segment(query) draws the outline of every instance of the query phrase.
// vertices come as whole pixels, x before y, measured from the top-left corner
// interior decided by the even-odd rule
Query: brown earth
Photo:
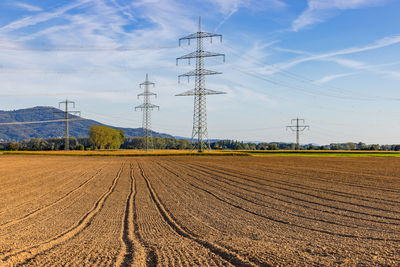
[[[121,266],[202,266],[335,265],[373,265],[400,266],[400,159],[394,158],[269,157],[265,158],[243,157],[152,157],[119,158],[101,157],[0,156],[0,266],[26,265],[39,266],[87,265],[102,266],[116,265]]]

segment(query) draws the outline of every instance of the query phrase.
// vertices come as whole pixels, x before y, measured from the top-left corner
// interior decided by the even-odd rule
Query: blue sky
[[[294,133],[284,130],[292,118],[302,117],[311,128],[301,136],[301,142],[324,144],[347,141],[385,144],[400,143],[400,24],[400,1],[390,0],[213,0],[180,1],[176,0],[32,0],[0,1],[0,110],[10,110],[42,105],[55,106],[65,98],[75,101],[83,116],[116,126],[140,128],[142,115],[133,108],[141,103],[136,96],[140,91],[139,86],[147,73],[156,86],[153,90],[159,97],[152,102],[162,107],[160,111],[153,111],[153,130],[180,136],[191,136],[192,126],[193,98],[173,96],[193,88],[193,81],[178,83],[177,76],[193,68],[185,64],[175,65],[175,58],[193,51],[196,46],[178,45],[178,39],[197,30],[198,15],[202,15],[204,31],[224,34],[223,42],[206,43],[207,50],[226,54],[226,63],[216,59],[207,59],[206,68],[224,73],[206,78],[207,89],[226,91],[228,94],[207,97],[209,138],[225,138],[249,141],[295,141]]]

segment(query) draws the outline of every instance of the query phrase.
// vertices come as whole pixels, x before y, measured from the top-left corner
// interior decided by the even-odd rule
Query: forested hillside
[[[61,110],[53,107],[38,106],[38,107],[17,110],[9,111],[0,111],[0,141],[6,142],[9,141],[20,141],[35,138],[39,138],[44,139],[64,136],[65,128],[65,121],[25,124],[3,124],[6,123],[12,123],[19,122],[23,123],[28,122],[37,122],[63,119],[64,115]],[[92,125],[105,125],[96,121],[82,118],[84,119],[74,120],[70,121],[70,130],[69,132],[71,137],[87,137],[89,134],[89,130]],[[108,126],[117,129],[123,129],[127,137],[139,137],[144,135],[142,128],[123,128]],[[161,133],[153,132],[153,136],[158,137],[173,137],[170,135]],[[69,118],[80,118],[70,114]]]

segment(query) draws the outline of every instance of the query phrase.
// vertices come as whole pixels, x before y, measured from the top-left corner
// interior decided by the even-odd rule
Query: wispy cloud
[[[243,53],[234,47],[230,45],[226,44],[224,45],[227,52],[231,52],[237,56],[239,57],[232,62],[233,63],[242,66],[245,68],[252,68],[256,66],[259,66],[259,62],[269,55],[267,51],[266,53],[266,48],[270,47],[275,44],[279,42],[280,41],[273,41],[265,43],[263,43],[259,41],[254,41],[252,45],[247,49],[245,53]]]
[[[290,42],[292,31],[285,31],[276,38],[266,34],[264,25],[254,24],[250,32],[241,30],[241,26],[247,26],[274,12],[281,14],[278,24],[270,26],[280,28],[281,23],[287,23],[285,16],[285,2],[291,4],[299,1],[275,0],[197,0],[193,1],[175,0],[84,0],[54,1],[54,6],[43,5],[44,1],[14,0],[20,3],[40,3],[41,10],[20,5],[18,10],[14,1],[2,6],[10,8],[14,13],[4,17],[0,26],[0,75],[2,108],[12,109],[24,106],[43,105],[52,105],[67,96],[78,103],[80,110],[98,110],[105,107],[110,114],[118,114],[130,121],[127,126],[140,126],[141,113],[133,113],[132,107],[139,104],[135,94],[141,93],[137,84],[142,82],[147,71],[156,86],[155,91],[161,96],[154,102],[163,109],[153,117],[155,128],[163,124],[171,127],[168,132],[182,136],[180,129],[187,129],[190,136],[193,99],[173,97],[176,94],[193,88],[193,82],[177,84],[177,76],[187,71],[175,66],[175,58],[194,50],[196,45],[177,47],[179,38],[196,31],[198,14],[203,15],[205,31],[210,31],[221,21],[220,26],[228,21],[238,29],[225,28],[220,30],[229,41],[205,43],[207,50],[227,53],[227,63],[222,64],[211,59],[207,60],[207,67],[225,74],[207,78],[207,88],[216,90],[227,91],[228,95],[212,97],[208,102],[211,120],[219,116],[218,127],[225,133],[224,127],[230,123],[237,123],[239,117],[250,125],[256,123],[250,118],[264,116],[261,120],[268,124],[270,118],[277,117],[277,121],[297,110],[297,104],[307,103],[312,107],[316,101],[309,103],[310,98],[303,94],[304,83],[287,75],[278,76],[278,72],[306,62],[335,62],[340,66],[321,68],[315,71],[306,68],[299,70],[299,77],[309,78],[310,92],[319,92],[318,86],[310,84],[316,76],[319,83],[327,83],[358,72],[369,77],[378,74],[383,78],[400,79],[398,67],[370,65],[368,61],[378,60],[376,57],[363,56],[364,63],[351,55],[400,43],[400,34],[378,40],[376,31],[367,37],[377,41],[364,46],[356,46],[345,49],[333,48],[331,52],[319,53],[301,51],[307,40],[298,39],[298,50],[274,47],[280,45],[270,40],[280,39],[282,43]],[[316,10],[342,10],[369,6],[360,4],[355,6],[312,7]],[[382,83],[379,89],[392,90],[396,96],[395,82]],[[266,82],[267,78],[292,87],[299,86],[300,90]],[[364,87],[365,81],[353,82],[343,87]],[[265,116],[265,109],[273,106],[275,116]],[[275,69],[262,66],[273,61],[278,62]],[[258,77],[272,74],[263,81],[248,73],[256,73]],[[310,1],[311,2],[338,3],[338,0]],[[382,48],[382,56],[379,60],[384,60],[389,57]],[[146,49],[118,50],[125,47]],[[110,118],[110,124],[120,123]],[[234,15],[240,15],[240,19],[234,20]],[[325,44],[321,41],[319,49]]]
[[[297,31],[304,28],[312,25],[318,23],[322,22],[336,14],[336,12],[343,10],[363,8],[368,7],[385,4],[389,0],[328,0],[308,0],[308,6],[306,10],[302,13],[301,13],[299,17],[293,21],[292,26],[292,30]]]
[[[189,33],[197,29],[197,21],[192,19],[199,13],[194,9],[192,9],[188,6],[183,5],[177,1],[171,0],[138,0],[131,4],[137,12],[140,12],[140,18],[145,20],[151,23],[151,25],[141,29],[135,30],[134,35],[135,41],[146,44],[150,42],[159,43],[163,41],[175,40],[184,33]],[[182,12],[183,9],[186,12]]]
[[[123,6],[119,4],[116,0],[110,0],[112,4],[118,8],[122,13],[123,14],[131,20],[135,20],[135,18],[132,13],[131,10],[131,9],[130,5]]]
[[[358,69],[364,66],[366,64],[363,62],[357,61],[355,60],[347,59],[340,57],[322,57],[320,58],[312,59],[304,61],[304,62],[311,61],[315,60],[333,62],[345,67]],[[277,51],[284,52],[299,55],[308,56],[305,58],[313,58],[317,56],[317,55],[309,52],[300,50],[290,49],[279,47],[272,47]],[[275,70],[271,68],[271,73],[274,73],[279,72],[279,69],[288,69],[298,64],[303,63],[303,62],[299,62],[299,58],[289,62],[277,64]],[[295,65],[291,64],[295,62]],[[266,70],[269,67],[265,67]]]
[[[136,96],[135,92],[137,85],[134,81],[142,81],[145,72],[156,73],[160,76],[154,79],[158,88],[170,84],[162,89],[166,103],[172,103],[171,99],[177,91],[177,74],[179,70],[175,68],[175,56],[185,52],[178,48],[178,38],[196,30],[197,22],[194,18],[197,13],[195,9],[174,0],[139,0],[135,1],[109,0],[105,1],[93,0],[75,0],[74,2],[21,18],[11,21],[0,30],[1,39],[14,41],[0,41],[0,46],[12,48],[0,52],[5,73],[0,73],[4,92],[23,95],[32,91],[39,94],[47,94],[51,96],[60,96],[64,94],[89,101],[92,97],[103,101],[108,98],[118,102],[131,102]],[[118,47],[155,47],[155,49],[134,50],[119,52]],[[101,48],[97,52],[93,53],[90,48]],[[131,88],[128,92],[119,90],[127,87]],[[110,49],[102,52],[101,47]],[[187,12],[180,12],[186,7]],[[176,43],[176,48],[170,45]],[[25,79],[20,79],[22,73]],[[40,51],[43,45],[44,51]],[[165,81],[161,85],[160,80]],[[88,93],[76,93],[80,91]]]
[[[18,20],[12,22],[0,28],[0,33],[10,32],[30,26],[35,25],[39,23],[48,21],[52,19],[57,18],[64,14],[66,12],[89,2],[91,1],[89,0],[80,0],[78,1],[63,7],[57,9],[57,10],[50,12],[42,12],[36,15],[32,16],[28,16]]]
[[[266,0],[262,1],[252,0],[207,0],[212,4],[217,7],[217,9],[223,16],[222,20],[214,30],[217,30],[230,19],[233,15],[239,11],[239,9],[244,8],[258,11],[265,10],[273,10],[285,8],[287,4],[280,0]]]
[[[331,81],[336,79],[350,76],[355,75],[361,73],[359,72],[352,72],[348,73],[345,73],[332,75],[328,75],[320,79],[315,81],[316,84],[323,84]]]
[[[278,9],[287,7],[286,3],[280,0],[266,0],[262,1],[252,0],[207,0],[212,4],[216,5],[220,8],[218,12],[223,13],[228,14],[232,12],[232,10],[236,10],[239,8],[244,8],[261,11],[261,10],[270,9]]]
[[[306,57],[288,62],[275,65],[277,68],[271,68],[271,66],[265,66],[264,69],[269,74],[278,73],[301,63],[312,61],[324,61],[337,63],[339,65],[351,69],[358,71],[339,74],[328,75],[315,81],[315,83],[320,84],[329,82],[335,79],[359,74],[363,72],[368,72],[376,74],[380,74],[387,78],[398,80],[400,77],[400,72],[394,70],[391,68],[400,64],[400,62],[395,62],[380,64],[369,64],[365,62],[339,57],[340,56],[372,50],[381,48],[399,43],[400,43],[400,36],[395,35],[391,37],[386,37],[377,41],[374,43],[366,46],[355,48],[350,48],[318,55],[306,51],[289,49],[277,47],[273,47],[276,51],[291,53],[299,55],[305,55]]]
[[[28,11],[35,12],[43,11],[43,9],[37,6],[36,6],[29,4],[21,2],[14,2],[13,4],[18,7],[21,8],[22,8]]]
[[[285,63],[280,66],[281,68],[286,69],[290,68],[301,63],[318,60],[322,60],[338,56],[347,55],[364,52],[381,48],[393,45],[400,43],[400,35],[392,35],[394,36],[389,36],[378,40],[372,44],[360,47],[353,47],[317,55],[312,55]],[[349,63],[349,61],[346,62]],[[351,62],[354,63],[354,61]]]

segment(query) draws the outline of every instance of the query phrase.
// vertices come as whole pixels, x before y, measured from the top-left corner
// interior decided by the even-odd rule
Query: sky
[[[178,39],[198,31],[198,16],[202,16],[203,31],[224,35],[221,43],[216,39],[205,42],[205,50],[227,55],[225,63],[219,58],[206,58],[206,68],[224,74],[205,77],[207,89],[223,91],[228,94],[207,96],[208,138],[271,142],[295,142],[295,134],[287,127],[295,117],[301,118],[311,128],[300,135],[301,143],[326,144],[344,142],[364,142],[368,144],[400,144],[400,15],[400,1],[392,0],[178,0],[17,0],[13,1],[0,1],[0,110],[10,110],[40,106],[58,106],[58,102],[68,99],[75,102],[83,117],[115,126],[139,128],[142,122],[142,114],[133,108],[143,103],[136,96],[143,91],[139,87],[148,72],[149,80],[157,84],[151,90],[159,95],[151,101],[161,108],[152,112],[152,130],[177,136],[192,137],[193,97],[175,95],[194,88],[194,79],[178,81],[178,76],[195,68],[183,61],[176,65],[176,58],[196,50],[195,42],[178,44]]]

